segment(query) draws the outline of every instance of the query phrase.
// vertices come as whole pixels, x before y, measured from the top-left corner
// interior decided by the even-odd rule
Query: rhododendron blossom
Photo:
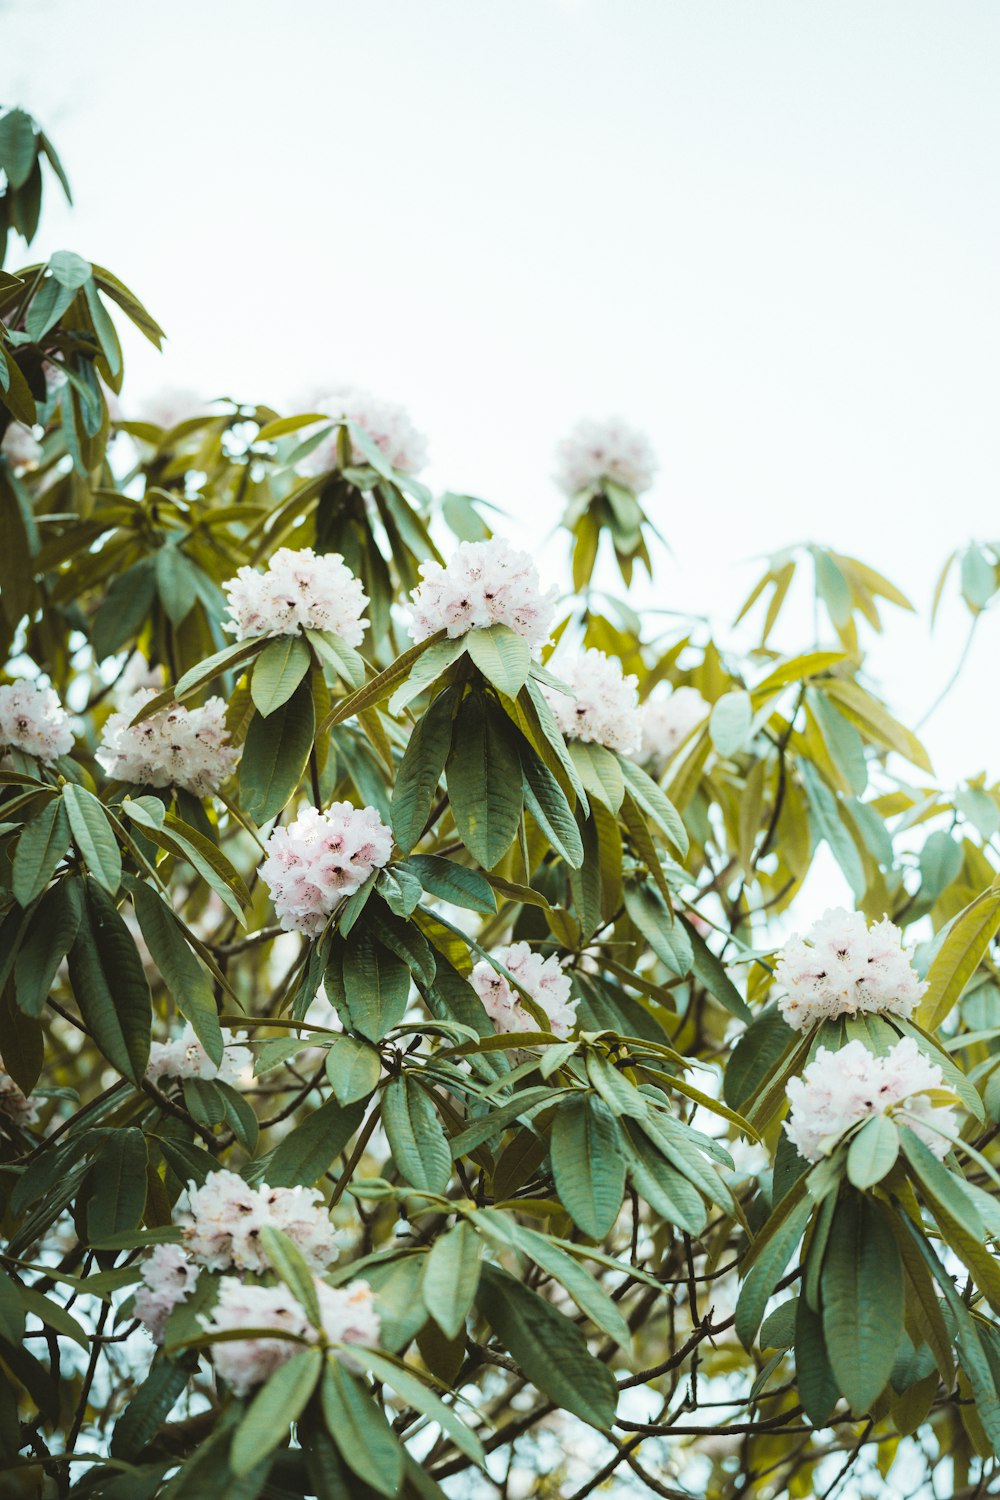
[[[157,695],[152,689],[142,689],[126,700],[121,710],[108,716],[96,757],[109,775],[121,781],[156,787],[178,786],[200,796],[212,795],[232,773],[240,757],[240,750],[230,745],[225,722],[226,702],[220,697],[209,698],[203,706],[190,709],[175,703],[135,725],[131,721],[142,706]]]
[[[17,472],[38,466],[42,455],[41,445],[30,428],[19,422],[14,421],[8,426],[0,443],[0,451]]]
[[[857,1038],[835,1052],[821,1047],[801,1078],[792,1078],[785,1089],[791,1108],[783,1128],[802,1158],[814,1163],[829,1154],[838,1141],[852,1126],[871,1115],[892,1113],[919,1136],[935,1155],[943,1159],[952,1144],[934,1129],[935,1125],[953,1135],[956,1129],[955,1111],[950,1106],[935,1106],[927,1091],[943,1088],[943,1070],[923,1053],[913,1038],[904,1037],[884,1057],[876,1057]]]
[[[412,607],[411,635],[418,642],[444,629],[451,638],[459,638],[473,628],[485,628],[497,624],[505,625],[536,646],[548,640],[557,593],[555,588],[543,593],[534,561],[528,553],[515,550],[501,537],[485,541],[460,543],[445,566],[432,559],[420,565],[422,583],[411,593]]]
[[[801,1031],[822,1020],[865,1012],[882,1012],[910,1018],[927,987],[912,968],[912,949],[904,948],[900,929],[886,919],[868,926],[864,915],[839,908],[825,912],[804,937],[794,934],[781,950],[775,969],[775,981],[782,992],[777,1005],[787,1024]]]
[[[556,482],[565,494],[571,497],[588,489],[600,489],[604,481],[610,480],[637,495],[650,488],[658,465],[647,436],[618,419],[598,420],[583,418],[557,447]]]
[[[655,693],[640,706],[642,736],[639,759],[659,776],[678,749],[695,727],[707,719],[710,711],[709,706],[695,689],[681,685],[668,693]]]
[[[26,1096],[10,1075],[4,1070],[2,1058],[0,1056],[0,1114],[19,1125],[24,1126],[36,1123],[38,1115],[38,1107],[34,1100]]]
[[[571,998],[571,984],[558,959],[552,956],[544,957],[530,949],[525,941],[495,949],[495,957],[512,975],[545,1014],[552,1032],[557,1038],[566,1039],[575,1024],[577,1001]],[[518,990],[486,960],[480,960],[471,971],[471,982],[498,1032],[538,1031],[539,1024],[524,1004]]]
[[[641,742],[642,727],[638,704],[636,676],[624,675],[620,661],[593,647],[574,658],[569,658],[553,669],[569,689],[568,693],[546,686],[544,692],[560,728],[568,738],[600,744],[626,755],[634,754]]]
[[[210,1058],[191,1025],[187,1024],[178,1036],[165,1043],[151,1042],[146,1076],[153,1081],[166,1077],[179,1079],[196,1078],[207,1080],[216,1079],[236,1087],[249,1085],[253,1077],[253,1054],[247,1046],[239,1044],[246,1040],[245,1034],[233,1033],[231,1041],[224,1047],[222,1059],[218,1065]]]
[[[320,1328],[315,1328],[301,1304],[287,1288],[249,1285],[231,1277],[221,1278],[218,1299],[211,1319],[199,1318],[207,1333],[244,1329],[272,1329],[289,1337],[228,1340],[211,1345],[211,1355],[217,1371],[238,1397],[244,1395],[268,1378],[274,1371],[301,1348],[301,1341],[313,1344],[320,1342],[373,1345],[379,1340],[380,1322],[369,1284],[359,1280],[341,1288],[331,1288],[318,1279],[315,1286],[320,1312]],[[338,1355],[354,1368],[354,1362],[338,1350]]]
[[[176,1244],[163,1244],[155,1246],[144,1264],[142,1284],[134,1297],[134,1313],[144,1324],[157,1344],[162,1341],[164,1326],[177,1304],[187,1298],[197,1281],[198,1267],[188,1258],[183,1247]]]
[[[358,387],[347,386],[311,399],[306,403],[306,410],[324,413],[337,422],[344,420],[355,423],[378,448],[390,467],[402,473],[416,475],[427,464],[427,442],[425,436],[417,430],[405,408],[400,404],[384,399]],[[319,473],[339,467],[340,461],[338,444],[339,428],[334,428],[303,461],[302,466],[307,472]],[[351,463],[359,468],[370,462],[363,449],[351,438]]]
[[[260,876],[269,888],[279,922],[285,930],[296,930],[314,936],[320,934],[338,902],[359,888],[372,872],[386,864],[392,852],[392,834],[373,807],[357,808],[347,801],[334,803],[324,812],[308,807],[289,825],[275,827],[265,845],[266,857],[260,867]]]
[[[12,748],[50,764],[73,749],[74,740],[70,719],[53,690],[23,679],[0,686],[0,750]]]
[[[333,632],[353,647],[360,645],[364,635],[363,615],[368,601],[361,584],[337,552],[318,555],[311,549],[278,549],[263,572],[245,565],[223,586],[232,620],[223,626],[239,640],[251,637],[293,635],[304,629]]]
[[[191,1183],[175,1208],[174,1220],[182,1226],[186,1248],[196,1261],[212,1270],[237,1269],[255,1271],[267,1269],[270,1263],[260,1242],[260,1232],[266,1226],[275,1227],[291,1237],[312,1269],[323,1270],[338,1256],[335,1231],[324,1206],[323,1196],[318,1190],[304,1187],[252,1186],[232,1171],[222,1170],[209,1174],[201,1186]]]

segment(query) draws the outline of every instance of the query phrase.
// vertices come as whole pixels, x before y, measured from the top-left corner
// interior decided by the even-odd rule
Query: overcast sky
[[[140,294],[170,335],[166,355],[129,340],[132,391],[182,384],[282,406],[313,385],[352,380],[404,402],[432,440],[432,483],[479,492],[510,509],[518,538],[535,546],[559,515],[551,475],[553,442],[582,414],[622,414],[650,432],[663,465],[650,507],[674,551],[659,573],[656,602],[728,620],[756,573],[747,558],[806,538],[834,544],[882,568],[913,595],[922,619],[901,623],[872,661],[893,704],[912,718],[928,705],[959,653],[966,619],[956,604],[931,640],[926,612],[937,568],[951,547],[997,534],[1000,188],[1000,9],[993,0],[827,0],[426,0],[170,0],[0,0],[0,99],[36,112],[62,151],[78,204],[70,213],[51,194],[40,251],[68,246],[111,267]],[[967,679],[925,733],[943,775],[998,771],[997,616],[984,620]]]

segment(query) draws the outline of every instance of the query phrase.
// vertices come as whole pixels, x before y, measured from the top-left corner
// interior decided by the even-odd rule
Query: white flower
[[[513,976],[546,1015],[552,1032],[557,1038],[566,1039],[575,1024],[577,1001],[571,998],[571,983],[555,956],[544,957],[532,951],[524,941],[496,949],[495,957]],[[518,991],[484,959],[472,969],[471,982],[498,1032],[537,1031],[539,1024],[525,1006]]]
[[[851,1126],[871,1115],[893,1113],[920,1137],[936,1156],[944,1158],[951,1143],[932,1128],[935,1124],[954,1135],[957,1124],[953,1108],[935,1106],[926,1091],[943,1088],[942,1069],[930,1060],[910,1037],[904,1037],[883,1057],[875,1057],[857,1038],[835,1052],[821,1047],[801,1078],[790,1079],[785,1092],[792,1108],[783,1128],[802,1158],[814,1163],[830,1153],[836,1143]]]
[[[799,1031],[825,1019],[862,1012],[883,1012],[909,1018],[929,986],[918,979],[911,962],[912,949],[903,948],[901,931],[886,919],[868,928],[864,915],[839,908],[825,912],[804,937],[794,934],[781,951],[775,969],[775,981],[784,992],[777,1004],[787,1024]]]
[[[33,1125],[38,1121],[38,1106],[31,1098],[27,1097],[13,1079],[3,1068],[2,1058],[0,1058],[0,1114],[21,1126]]]
[[[339,901],[359,888],[374,870],[387,864],[392,850],[392,835],[373,807],[356,808],[347,801],[333,803],[324,813],[310,807],[303,810],[291,824],[274,828],[265,845],[266,856],[259,873],[269,888],[279,922],[286,931],[296,930],[314,936],[319,935]]]
[[[222,698],[212,697],[201,707],[189,709],[175,703],[137,724],[130,723],[141,707],[155,696],[153,689],[142,689],[124,703],[122,711],[111,714],[105,724],[96,757],[107,773],[117,780],[155,787],[177,786],[200,796],[211,795],[232,773],[240,757],[240,749],[230,746],[225,722],[226,704]]]
[[[211,403],[192,389],[181,387],[165,387],[143,398],[137,407],[136,420],[169,430],[185,421],[205,414]]]
[[[239,640],[251,637],[293,635],[305,629],[334,632],[352,647],[360,645],[364,635],[363,615],[368,602],[362,586],[337,552],[317,556],[311,549],[278,549],[263,572],[244,565],[223,587],[228,599],[232,622],[223,626]]]
[[[600,744],[626,755],[632,755],[640,746],[642,730],[638,702],[636,676],[623,674],[621,663],[598,649],[590,648],[581,654],[562,663],[555,670],[571,691],[571,696],[550,686],[543,689],[559,727],[568,738]]]
[[[358,387],[347,386],[309,400],[303,409],[325,413],[334,421],[348,420],[360,427],[381,452],[390,466],[401,473],[417,475],[427,464],[427,440],[415,427],[406,409],[398,403],[386,400]],[[305,471],[317,474],[339,467],[338,437],[339,429],[335,427],[302,463]],[[351,463],[359,468],[370,462],[359,446],[351,441]]]
[[[423,582],[411,593],[412,607],[411,635],[418,643],[444,628],[450,638],[458,638],[473,628],[486,628],[497,623],[507,626],[536,646],[543,643],[549,635],[557,592],[554,588],[543,594],[534,562],[528,553],[514,550],[503,538],[493,538],[487,541],[459,543],[445,567],[432,559],[419,566]]]
[[[19,422],[12,422],[6,430],[0,445],[0,450],[16,472],[20,473],[37,466],[41,459],[42,449],[31,428]]]
[[[586,419],[579,421],[568,437],[557,446],[556,483],[570,498],[587,489],[599,489],[605,480],[610,480],[637,495],[650,488],[658,465],[650,444],[645,435],[619,419],[599,420]]]
[[[239,1044],[246,1041],[245,1033],[234,1033],[231,1040],[224,1048],[221,1064],[216,1065],[207,1053],[191,1025],[187,1023],[179,1035],[166,1043],[152,1042],[145,1076],[154,1081],[162,1077],[183,1078],[217,1079],[234,1087],[247,1086],[253,1079],[253,1055],[249,1047]]]
[[[213,1271],[233,1267],[254,1272],[266,1270],[270,1264],[259,1238],[264,1226],[280,1229],[293,1240],[312,1269],[323,1270],[338,1256],[335,1229],[326,1212],[321,1192],[303,1187],[279,1187],[262,1184],[256,1189],[228,1169],[209,1173],[201,1187],[191,1182],[175,1208],[174,1220],[181,1225],[188,1251],[195,1260]]]
[[[659,776],[682,743],[697,725],[703,722],[709,714],[709,706],[697,691],[690,687],[682,686],[673,689],[668,695],[655,693],[640,705],[642,736],[639,759]]]
[[[376,1344],[381,1326],[369,1284],[359,1281],[334,1289],[317,1279],[315,1285],[322,1327],[315,1329],[302,1306],[287,1288],[247,1285],[230,1276],[220,1280],[219,1293],[212,1320],[200,1319],[207,1333],[244,1329],[271,1329],[293,1337],[255,1338],[221,1341],[211,1346],[212,1359],[218,1372],[237,1396],[243,1396],[266,1379],[281,1365],[301,1348],[300,1339],[315,1345],[321,1338],[337,1343]],[[355,1368],[353,1360],[337,1351],[345,1363]]]
[[[166,686],[166,674],[163,665],[152,666],[140,652],[135,651],[128,659],[116,683],[116,700],[124,702],[143,689],[150,689],[157,694]]]
[[[188,1259],[182,1246],[175,1244],[162,1244],[154,1247],[143,1267],[143,1284],[135,1294],[134,1313],[145,1325],[157,1344],[162,1341],[164,1327],[175,1306],[187,1298],[197,1281],[198,1267]]]
[[[13,683],[0,685],[0,748],[14,748],[49,764],[72,750],[74,739],[69,717],[52,689],[21,678]]]

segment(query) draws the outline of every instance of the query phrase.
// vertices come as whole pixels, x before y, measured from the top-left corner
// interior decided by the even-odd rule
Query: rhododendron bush
[[[0,1203],[0,1461],[4,1496],[353,1497],[826,1494],[902,1472],[901,1493],[981,1493],[1000,1456],[1000,990],[996,973],[998,792],[985,778],[943,787],[917,737],[892,714],[866,673],[865,644],[908,599],[868,564],[816,545],[776,556],[732,625],[662,616],[670,566],[645,509],[658,467],[647,439],[620,421],[583,423],[558,445],[552,520],[563,506],[565,578],[488,505],[424,484],[425,441],[401,408],[311,370],[334,394],[292,408],[176,395],[142,407],[123,384],[122,318],[159,345],[161,330],[117,276],[67,251],[26,266],[13,253],[34,235],[42,182],[62,168],[29,116],[0,115],[0,218],[13,268],[0,271],[0,924]],[[816,635],[798,638],[793,600],[813,590]],[[643,613],[639,571],[656,565],[655,608]]]

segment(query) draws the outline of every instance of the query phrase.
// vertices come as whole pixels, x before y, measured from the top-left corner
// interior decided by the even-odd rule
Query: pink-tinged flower
[[[38,1107],[35,1101],[26,1096],[14,1080],[3,1068],[2,1056],[0,1058],[0,1113],[19,1126],[26,1126],[36,1124],[38,1116]]]
[[[619,661],[592,647],[574,658],[569,658],[553,668],[569,689],[569,694],[547,686],[543,690],[559,726],[567,738],[596,743],[629,756],[640,747],[642,731],[638,702],[636,676],[624,674]]]
[[[553,1034],[560,1039],[567,1038],[576,1022],[577,1000],[571,998],[571,982],[555,956],[542,957],[522,941],[495,950],[495,957],[512,975],[544,1013]],[[486,960],[481,960],[472,969],[471,982],[498,1032],[536,1031],[540,1026],[524,1004],[518,990]]]
[[[640,706],[642,737],[639,758],[658,778],[681,745],[696,727],[707,719],[710,711],[709,705],[694,688],[681,686],[673,689],[669,694],[656,692]]]
[[[451,638],[459,638],[473,628],[486,628],[495,624],[505,625],[535,645],[542,644],[549,636],[557,593],[554,588],[543,594],[535,564],[528,553],[514,550],[500,537],[485,541],[460,543],[445,566],[431,559],[419,567],[423,582],[411,593],[412,607],[411,635],[418,642],[444,629]]]
[[[7,427],[0,445],[0,451],[16,473],[23,473],[38,466],[42,455],[42,447],[30,428],[19,422],[13,422]]]
[[[568,437],[557,446],[556,482],[567,496],[572,497],[586,490],[600,490],[606,481],[611,481],[637,495],[650,488],[658,465],[647,436],[618,419],[598,420],[584,419],[577,424]]]
[[[260,1237],[264,1226],[279,1229],[292,1239],[313,1270],[325,1270],[338,1256],[336,1233],[319,1190],[299,1186],[285,1187],[262,1184],[254,1188],[236,1174],[223,1170],[209,1174],[201,1186],[191,1183],[175,1208],[174,1220],[181,1225],[187,1249],[194,1260],[213,1270],[236,1269],[254,1272],[268,1270],[270,1263]]]
[[[294,635],[305,629],[333,632],[353,647],[360,645],[364,635],[364,612],[369,602],[361,584],[336,552],[317,556],[310,548],[294,550],[282,547],[274,555],[263,572],[244,566],[223,587],[228,599],[232,622],[223,626],[239,640],[252,637]]]
[[[210,698],[203,706],[189,709],[175,703],[135,725],[130,722],[141,707],[156,695],[151,688],[136,692],[119,711],[108,716],[96,758],[108,774],[118,780],[153,787],[180,786],[198,796],[211,795],[230,777],[240,757],[240,750],[230,745],[225,723],[226,703],[219,697]]]
[[[427,440],[415,427],[406,409],[398,403],[386,400],[358,387],[347,386],[309,399],[303,409],[323,413],[336,423],[345,420],[355,423],[375,445],[391,468],[405,474],[417,475],[427,464]],[[318,474],[339,467],[338,430],[336,426],[303,461],[302,467],[308,472]],[[366,466],[369,461],[362,448],[351,439],[351,463],[358,467]]]
[[[821,1047],[801,1078],[792,1078],[785,1089],[791,1109],[783,1128],[802,1158],[813,1163],[828,1155],[850,1127],[875,1114],[894,1114],[920,1137],[935,1155],[943,1159],[950,1148],[950,1141],[935,1130],[936,1126],[953,1135],[956,1129],[955,1111],[949,1106],[936,1106],[927,1093],[944,1087],[941,1067],[932,1062],[911,1037],[904,1037],[884,1057],[875,1057],[857,1038],[835,1052]]]
[[[775,980],[782,993],[777,1004],[787,1024],[801,1031],[820,1021],[865,1012],[881,1012],[909,1018],[929,986],[920,980],[912,966],[912,949],[903,947],[901,930],[886,919],[869,927],[863,914],[840,909],[828,910],[805,936],[793,935],[781,951],[775,969]]]
[[[12,683],[0,685],[0,749],[17,749],[44,762],[51,763],[72,750],[74,739],[69,717],[52,689],[24,679],[20,679]]]
[[[134,1313],[144,1324],[155,1342],[161,1343],[165,1324],[175,1307],[189,1296],[197,1280],[198,1268],[187,1256],[183,1247],[176,1244],[162,1244],[154,1247],[143,1267],[143,1281],[134,1298]]]
[[[146,1076],[154,1082],[165,1077],[178,1079],[195,1078],[206,1080],[217,1079],[234,1087],[246,1087],[253,1081],[253,1055],[249,1047],[240,1044],[246,1041],[246,1034],[234,1033],[224,1048],[220,1064],[216,1065],[206,1051],[190,1024],[186,1024],[180,1034],[168,1042],[151,1044]]]
[[[275,827],[267,841],[260,876],[269,888],[279,922],[286,931],[296,930],[314,936],[319,935],[340,900],[356,891],[374,870],[387,864],[392,850],[392,834],[373,807],[357,808],[345,801],[333,803],[324,813],[308,807],[289,825]]]

